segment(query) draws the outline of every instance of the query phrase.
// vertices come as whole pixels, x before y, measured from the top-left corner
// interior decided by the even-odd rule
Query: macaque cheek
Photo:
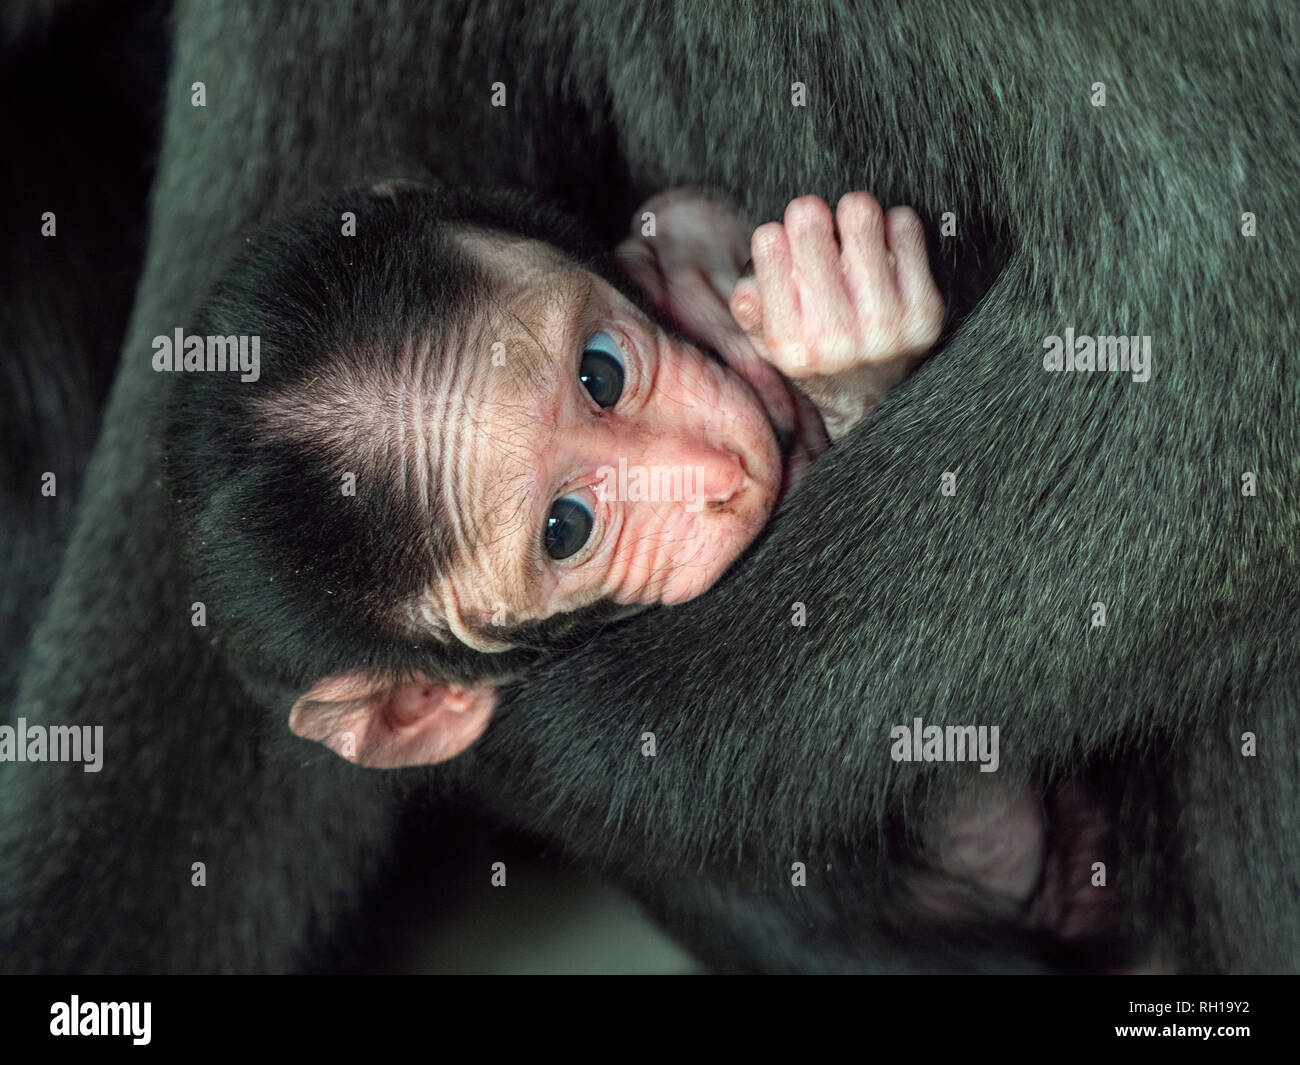
[[[669,344],[664,353],[652,397],[629,425],[627,436],[618,440],[619,482],[613,487],[624,510],[618,553],[611,572],[611,592],[618,601],[670,605],[684,602],[706,592],[753,542],[771,517],[782,487],[783,464],[774,431],[759,400],[740,378],[688,345]]]
[[[723,451],[738,456],[758,495],[770,494],[768,509],[774,507],[782,482],[783,462],[774,427],[767,408],[753,388],[727,366],[706,357],[690,345],[673,346],[671,359],[665,359],[655,385],[654,411],[648,419],[659,431],[660,439],[653,457],[655,463],[694,468],[703,463],[706,469],[701,476],[705,482],[718,479],[712,463],[724,460]]]
[[[631,541],[635,554],[627,560],[626,579],[619,597],[621,601],[675,605],[694,599],[710,589],[754,540],[764,526],[764,516],[759,512],[738,512],[725,514],[691,513],[653,529],[648,522]]]
[[[757,535],[758,529],[746,530],[738,529],[719,543],[712,537],[700,537],[698,562],[690,562],[689,551],[682,563],[669,571],[662,585],[661,604],[671,606],[686,602],[707,592],[722,576]]]

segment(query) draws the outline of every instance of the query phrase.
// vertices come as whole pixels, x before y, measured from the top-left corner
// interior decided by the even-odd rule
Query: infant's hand
[[[898,206],[885,213],[871,194],[856,191],[840,199],[834,220],[825,201],[811,195],[790,202],[783,223],[768,223],[755,230],[751,240],[755,277],[740,280],[729,301],[733,316],[761,353],[808,394],[823,412],[832,439],[842,434],[871,410],[940,336],[945,307],[929,271],[922,226],[914,211]]]
[[[821,413],[807,397],[793,388],[740,330],[727,305],[749,252],[753,226],[736,205],[687,186],[664,191],[643,204],[633,220],[633,234],[620,244],[615,256],[661,312],[676,328],[694,341],[713,349],[733,371],[747,381],[762,403],[775,430],[806,458],[817,456],[828,444]],[[643,216],[646,211],[654,213],[655,233],[645,234]]]
[[[753,225],[735,204],[695,188],[683,187],[660,192],[642,205],[633,220],[633,233],[617,249],[617,259],[657,306],[681,327],[692,331],[689,320],[698,312],[701,285],[707,285],[722,302],[721,312],[724,320],[729,318],[725,305],[748,258]],[[645,234],[645,214],[653,215],[654,233]]]

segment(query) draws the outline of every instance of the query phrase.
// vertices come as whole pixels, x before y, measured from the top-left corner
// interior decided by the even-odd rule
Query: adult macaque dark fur
[[[6,722],[27,641],[58,571],[83,475],[93,449],[144,256],[147,194],[160,127],[160,100],[166,73],[167,36],[161,4],[133,3],[108,12],[57,4],[10,5],[0,31],[0,109],[10,117],[10,139],[22,149],[8,152],[0,163],[0,198],[9,235],[4,250],[5,299],[0,305],[0,334],[6,338],[0,365],[0,586],[0,701]],[[44,494],[46,473],[55,475],[54,496]]]
[[[761,219],[796,195],[866,188],[931,220],[954,211],[959,235],[931,257],[956,316],[949,342],[862,427],[821,458],[748,559],[704,598],[630,621],[511,689],[481,743],[444,768],[399,779],[460,789],[621,878],[717,967],[786,969],[1152,966],[1199,970],[1294,970],[1300,957],[1297,513],[1296,241],[1289,201],[1300,138],[1294,27],[1287,4],[1138,10],[1122,5],[942,14],[829,4],[793,19],[743,6],[615,8],[580,4],[447,6],[432,27],[398,4],[347,20],[316,8],[182,6],[149,256],[119,379],[64,572],[24,677],[17,710],[32,719],[106,724],[105,768],[5,766],[0,947],[6,969],[279,969],[303,965],[314,933],[331,928],[375,871],[397,805],[386,778],[282,740],[287,708],[254,709],[189,621],[190,590],[177,576],[155,458],[161,384],[148,368],[149,338],[177,326],[235,235],[317,188],[421,163],[446,180],[530,184],[617,239],[631,208],[653,190],[687,184],[727,188]],[[955,805],[1015,796],[1024,785],[1044,794],[1048,869],[1025,909],[943,876],[933,859]],[[1043,338],[1066,329],[1152,335],[1155,371],[1148,383],[1042,371]],[[888,730],[917,716],[927,724],[1000,725],[1001,769],[895,764]],[[1088,907],[1042,901],[1105,861],[1108,884]],[[222,72],[206,113],[191,109],[187,90],[198,69]],[[488,106],[495,69],[513,94],[506,109]],[[188,886],[194,860],[209,862],[209,887]],[[792,862],[807,863],[808,888],[790,887]],[[807,108],[789,106],[794,81],[807,84]],[[1259,497],[1242,497],[1244,471],[1259,476]],[[641,757],[642,732],[655,732],[658,755]],[[1257,757],[1239,753],[1245,731],[1259,737]],[[1241,236],[1242,212],[1257,216],[1258,236]],[[939,494],[944,472],[957,473],[957,495]],[[1089,627],[1096,601],[1106,603],[1107,625]],[[807,625],[791,626],[792,603],[807,605]]]

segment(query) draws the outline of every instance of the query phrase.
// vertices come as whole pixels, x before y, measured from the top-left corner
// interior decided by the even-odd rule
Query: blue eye
[[[547,518],[544,539],[545,549],[550,558],[558,560],[569,557],[582,548],[590,537],[594,522],[592,512],[575,496],[564,496],[555,501]]]
[[[616,341],[606,333],[599,332],[589,341],[583,350],[579,370],[579,379],[597,404],[603,409],[611,409],[616,405],[622,395],[624,380],[623,356]]]

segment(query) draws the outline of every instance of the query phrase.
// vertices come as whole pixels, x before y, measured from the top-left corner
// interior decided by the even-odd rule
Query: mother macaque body
[[[494,681],[518,668],[520,653],[553,650],[581,623],[688,600],[706,591],[756,538],[804,465],[863,416],[937,336],[943,307],[928,271],[919,221],[904,209],[884,214],[864,192],[844,197],[836,218],[813,196],[792,201],[784,220],[753,231],[733,209],[685,189],[660,196],[661,236],[624,242],[619,258],[644,286],[670,328],[610,261],[587,246],[571,223],[518,196],[468,197],[391,183],[283,224],[250,242],[203,310],[202,332],[261,336],[263,375],[255,386],[213,375],[182,383],[169,443],[173,480],[195,567],[222,636],[299,693],[289,719],[293,729],[367,765],[390,766],[439,762],[461,752],[485,730],[496,704]],[[685,499],[624,493],[609,471],[676,471]],[[340,236],[329,222],[345,209],[357,212],[356,236]],[[736,276],[750,249],[756,276]],[[706,341],[724,360],[707,357],[690,337]],[[305,646],[335,650],[313,662]]]

